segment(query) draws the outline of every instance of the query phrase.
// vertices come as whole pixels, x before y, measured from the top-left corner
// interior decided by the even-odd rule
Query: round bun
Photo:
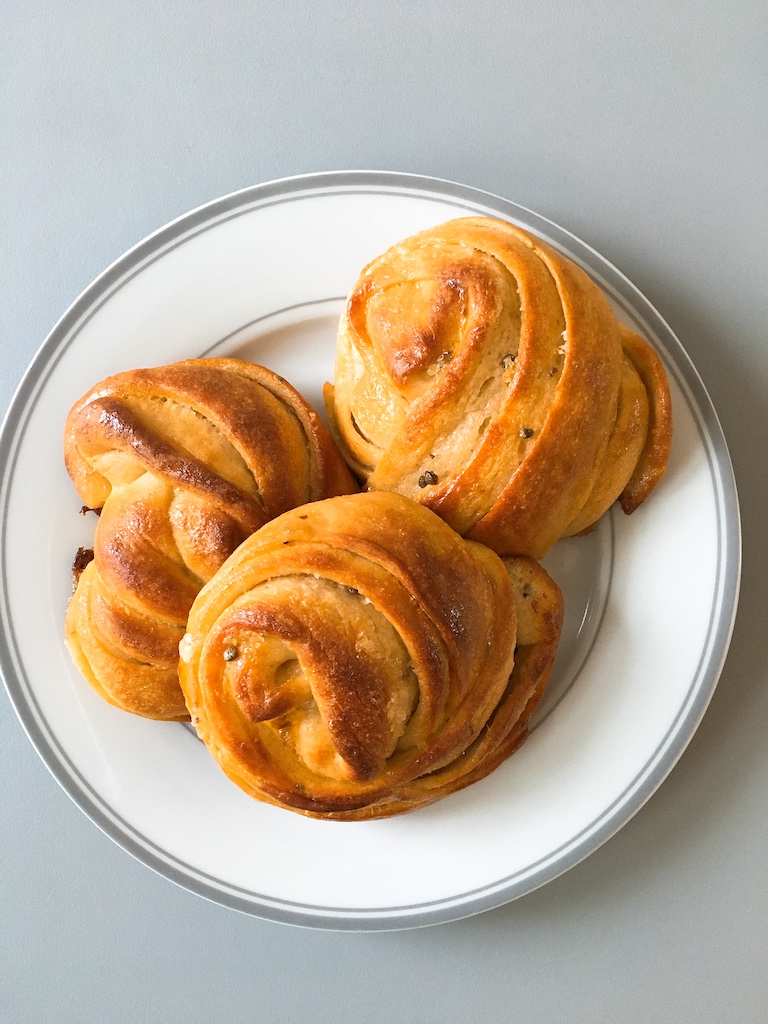
[[[430,511],[394,492],[371,492],[321,501],[288,512],[263,527],[242,544],[195,599],[181,646],[180,679],[195,728],[225,773],[252,797],[311,816],[344,819],[380,818],[430,803],[487,775],[525,739],[529,719],[546,683],[562,625],[562,602],[559,590],[535,560],[517,557],[506,564],[486,546],[464,540]]]
[[[400,242],[366,267],[352,290],[339,329],[334,387],[326,387],[326,403],[332,430],[349,465],[368,489],[397,491],[432,509],[462,535],[481,541],[502,554],[543,555],[559,537],[588,530],[618,497],[629,514],[648,496],[665,470],[671,438],[670,395],[662,363],[647,342],[618,322],[602,292],[581,269],[533,234],[502,221],[474,216],[451,221]]]
[[[155,719],[181,719],[189,717],[177,679],[178,647],[194,597],[240,542],[272,518],[299,504],[357,489],[318,416],[293,388],[270,370],[236,359],[202,359],[117,374],[95,386],[73,407],[67,419],[64,442],[66,466],[86,507],[100,512],[91,562],[81,555],[76,564],[77,584],[66,615],[66,642],[80,671],[106,700],[128,711]]]

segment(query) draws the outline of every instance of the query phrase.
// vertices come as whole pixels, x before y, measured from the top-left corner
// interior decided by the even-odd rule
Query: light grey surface
[[[248,3],[42,2],[32,6],[12,1],[0,11],[1,342],[0,397],[3,410],[32,355],[59,315],[97,273],[145,234],[198,204],[243,186],[289,174],[353,166],[405,170],[454,179],[507,196],[573,230],[624,271],[666,317],[695,362],[718,409],[731,449],[743,505],[744,561],[741,607],[728,662],[709,712],[680,764],[648,805],[613,839],[570,873],[505,908],[462,922],[414,932],[346,936],[268,924],[207,903],[148,871],[101,834],[64,795],[30,746],[5,696],[0,697],[1,846],[0,861],[0,1020],[69,1022],[389,1021],[763,1022],[768,1010],[768,729],[768,643],[765,630],[767,377],[766,215],[768,18],[763,3],[488,3]]]

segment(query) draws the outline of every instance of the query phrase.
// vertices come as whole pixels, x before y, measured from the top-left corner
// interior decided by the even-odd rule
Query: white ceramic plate
[[[71,307],[46,340],[18,390],[1,435],[2,585],[0,664],[12,702],[38,753],[70,796],[114,840],[156,871],[206,898],[266,918],[312,926],[354,929],[411,927],[459,918],[505,903],[551,880],[593,851],[632,816],[666,776],[690,739],[712,695],[728,646],[739,584],[740,536],[737,501],[727,449],[711,403],[688,357],[656,311],[618,271],[574,236],[526,209],[468,187],[416,176],[371,172],[345,172],[290,179],[246,189],[187,214],[139,244],[100,276]],[[103,702],[74,671],[62,639],[74,551],[92,542],[93,518],[78,515],[80,503],[61,462],[61,434],[66,411],[93,383],[116,371],[207,354],[243,356],[276,369],[321,409],[321,386],[332,374],[336,323],[344,298],[363,266],[391,244],[423,228],[470,212],[502,217],[534,230],[588,271],[604,289],[619,314],[655,345],[666,365],[673,391],[675,436],[670,469],[653,497],[630,518],[613,511],[591,536],[559,543],[546,563],[566,594],[567,622],[552,681],[527,744],[489,778],[424,810],[384,821],[345,823],[315,821],[250,800],[222,774],[196,737],[183,725],[154,723],[122,713]]]

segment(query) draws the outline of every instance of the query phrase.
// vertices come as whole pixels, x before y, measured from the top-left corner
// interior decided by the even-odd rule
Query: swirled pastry
[[[670,394],[663,367],[650,345],[617,321],[603,293],[582,270],[534,235],[503,221],[474,217],[448,222],[397,244],[365,268],[351,292],[339,329],[334,387],[326,386],[326,404],[332,429],[349,465],[369,489],[398,491],[431,508],[461,534],[493,547],[497,552],[542,556],[559,537],[587,530],[618,497],[628,514],[648,496],[665,470],[671,438]]]
[[[80,671],[104,698],[123,709],[154,719],[188,718],[177,676],[178,647],[194,597],[239,543],[270,519],[305,502],[357,489],[324,427],[312,408],[279,376],[259,366],[233,359],[202,359],[117,374],[92,388],[70,411],[65,428],[65,462],[82,502],[100,512],[91,560],[80,573],[66,616],[66,642]]]
[[[430,511],[394,492],[371,492],[326,500],[285,513],[245,541],[197,596],[181,646],[180,679],[196,731],[227,775],[252,797],[315,817],[361,819],[391,815],[432,802],[487,775],[525,739],[528,720],[546,684],[561,630],[562,602],[558,588],[534,559],[512,557],[506,564],[486,546],[465,541]]]

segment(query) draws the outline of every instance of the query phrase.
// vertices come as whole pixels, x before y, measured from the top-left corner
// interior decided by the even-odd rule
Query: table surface
[[[768,470],[763,432],[768,419],[766,322],[768,8],[759,2],[586,0],[581,4],[424,2],[200,0],[158,5],[142,0],[43,0],[35,5],[6,0],[0,15],[2,157],[0,406],[4,411],[29,361],[61,313],[100,271],[146,234],[195,206],[250,184],[309,171],[367,168],[416,172],[466,183],[512,199],[570,229],[617,265],[659,309],[692,357],[715,404],[731,451],[742,507],[744,558],[740,609],[729,655],[711,707],[680,762],[652,800],[612,839],[570,872],[512,904],[464,921],[414,931],[355,934],[313,931],[261,921],[207,902],[148,870],[101,833],[64,794],[31,747],[4,693],[0,698],[0,865],[0,1019],[12,1022],[164,1022],[294,1021],[437,1022],[763,1022],[768,1008],[768,729],[768,633],[764,620],[768,549],[763,526]]]

